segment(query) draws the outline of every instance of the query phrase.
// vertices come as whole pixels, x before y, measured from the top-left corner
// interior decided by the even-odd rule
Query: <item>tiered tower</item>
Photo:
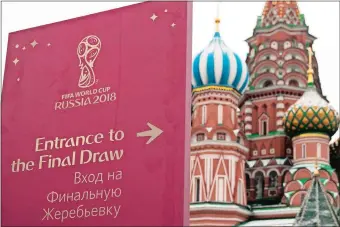
[[[336,227],[340,226],[339,219],[333,205],[330,202],[327,190],[325,189],[324,185],[320,179],[320,174],[318,170],[318,166],[316,164],[316,168],[313,175],[313,179],[311,180],[310,187],[307,193],[306,197],[303,202],[300,210],[297,215],[293,226],[302,226],[300,227],[309,226],[314,226],[318,227],[331,226]]]
[[[338,129],[339,124],[338,119],[338,114],[332,106],[320,96],[315,87],[313,82],[312,55],[312,51],[309,47],[309,58],[310,64],[307,72],[308,78],[308,88],[304,94],[295,104],[291,106],[285,114],[283,121],[286,134],[292,138],[293,146],[293,158],[294,166],[284,175],[284,195],[282,202],[292,206],[300,206],[311,185],[313,174],[313,167],[315,162],[319,163],[319,168],[320,181],[324,186],[328,198],[332,205],[338,207],[340,203],[338,189],[338,179],[337,174],[334,169],[330,166],[330,156],[329,145],[330,139]]]
[[[308,27],[305,22],[304,15],[300,13],[296,1],[267,1],[261,17],[259,17],[252,37],[247,40],[250,50],[247,58],[247,62],[250,73],[250,82],[249,87],[240,101],[242,128],[246,135],[249,142],[249,159],[246,164],[247,196],[249,204],[276,204],[280,202],[283,195],[283,176],[292,165],[291,160],[293,156],[291,141],[284,132],[282,118],[286,110],[301,97],[307,87],[307,78],[305,73],[308,68],[308,58],[307,47],[312,47],[313,43],[316,38],[308,33]],[[317,91],[322,94],[318,73],[318,66],[315,56],[312,60],[312,67],[315,72],[314,79]]]
[[[245,162],[247,158],[248,152],[245,136],[239,131],[238,116],[238,103],[241,95],[247,87],[249,78],[246,64],[240,60],[239,56],[231,51],[222,40],[218,30],[219,18],[216,22],[217,30],[208,46],[195,57],[193,64],[193,77],[192,81],[193,89],[192,106],[193,104],[192,127],[191,156],[191,182],[190,191],[191,195],[190,220],[190,225],[215,226],[213,225],[230,226],[242,222],[248,219],[250,212],[247,206],[245,176]]]

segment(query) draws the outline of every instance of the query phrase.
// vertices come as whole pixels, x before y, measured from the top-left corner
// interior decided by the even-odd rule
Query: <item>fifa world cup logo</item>
[[[80,42],[78,46],[77,53],[79,60],[79,65],[81,72],[79,80],[78,85],[81,88],[86,88],[91,87],[94,83],[95,85],[96,81],[95,74],[93,69],[95,61],[100,51],[101,47],[101,43],[100,39],[96,36],[92,35],[86,37]]]

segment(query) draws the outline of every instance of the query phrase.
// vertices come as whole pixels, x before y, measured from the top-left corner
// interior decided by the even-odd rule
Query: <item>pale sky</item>
[[[314,43],[313,47],[319,64],[319,74],[323,91],[332,105],[339,111],[340,110],[339,99],[339,2],[299,2],[300,12],[304,14],[310,33],[318,38]],[[4,70],[4,66],[7,48],[8,33],[19,30],[64,20],[121,7],[127,5],[136,4],[136,2],[60,2],[3,2],[2,29],[2,77]],[[219,12],[221,20],[220,31],[225,43],[244,60],[248,51],[248,45],[244,40],[251,36],[256,23],[257,17],[261,15],[264,6],[264,2],[221,2],[219,5]],[[206,46],[212,38],[215,29],[214,20],[217,13],[217,3],[211,2],[195,2],[193,10],[193,56]],[[339,138],[339,131],[332,139]]]

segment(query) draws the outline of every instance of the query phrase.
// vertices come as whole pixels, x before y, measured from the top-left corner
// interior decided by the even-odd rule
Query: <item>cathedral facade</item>
[[[208,46],[194,58],[192,84],[193,91],[192,104],[191,161],[190,170],[191,183],[190,225],[195,226],[279,226],[305,226],[310,224],[340,226],[336,213],[340,206],[338,174],[331,166],[329,140],[338,129],[339,123],[338,113],[328,102],[322,93],[316,57],[313,52],[313,43],[316,38],[309,34],[304,15],[300,13],[296,1],[266,1],[262,15],[258,19],[252,37],[248,38],[249,53],[245,62],[224,43],[218,28],[220,21],[216,19],[217,30]],[[316,197],[318,201],[313,210],[326,210],[324,216],[308,212]]]

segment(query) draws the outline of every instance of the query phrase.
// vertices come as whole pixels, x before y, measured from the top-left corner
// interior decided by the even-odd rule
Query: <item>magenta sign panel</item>
[[[188,224],[188,200],[190,113],[190,83],[192,2],[148,2],[13,33],[9,37],[2,100],[2,226],[134,226],[138,225],[177,226]]]

